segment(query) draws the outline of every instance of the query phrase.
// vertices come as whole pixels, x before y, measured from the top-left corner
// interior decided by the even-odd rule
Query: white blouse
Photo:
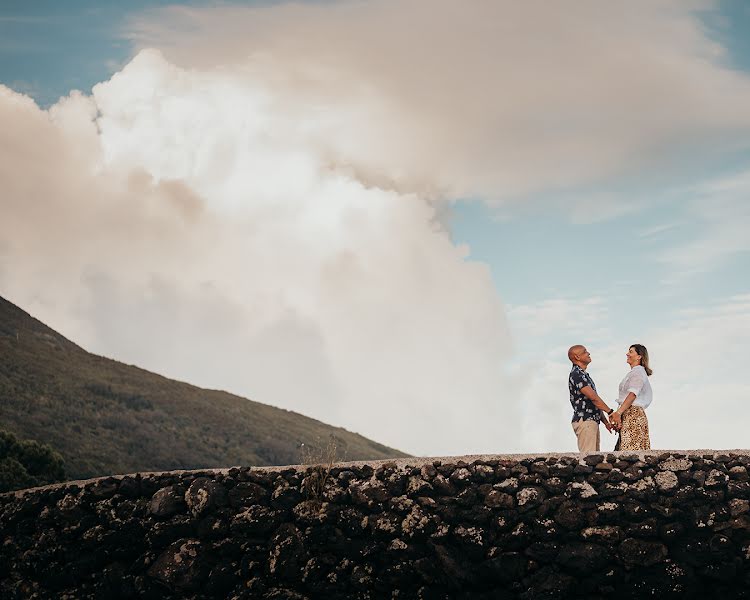
[[[646,408],[652,403],[652,390],[644,366],[639,365],[632,368],[619,384],[619,396],[617,400],[618,404],[622,404],[630,392],[636,395],[633,405]]]

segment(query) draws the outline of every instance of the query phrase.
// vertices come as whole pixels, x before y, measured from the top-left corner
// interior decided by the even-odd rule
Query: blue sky
[[[424,323],[422,334],[442,340],[451,320],[485,319],[490,333],[460,340],[467,358],[478,348],[497,348],[498,358],[486,360],[508,379],[477,387],[491,399],[506,388],[519,404],[512,410],[530,432],[507,449],[553,449],[572,445],[565,426],[566,400],[556,387],[565,377],[564,349],[572,343],[588,343],[596,359],[592,369],[611,396],[624,365],[622,354],[631,341],[656,346],[656,400],[652,412],[655,425],[666,429],[676,402],[699,402],[706,381],[690,363],[705,343],[715,344],[712,366],[727,369],[726,394],[748,393],[739,362],[715,357],[741,348],[736,334],[748,332],[748,245],[742,232],[750,222],[750,120],[743,97],[750,88],[750,5],[742,0],[705,1],[699,11],[674,1],[612,6],[619,14],[597,13],[596,3],[581,2],[578,20],[559,28],[544,10],[507,3],[453,14],[450,3],[440,2],[420,33],[394,27],[389,2],[214,3],[50,1],[22,2],[0,0],[0,84],[33,98],[43,111],[77,88],[86,96],[51,109],[51,121],[84,129],[75,115],[95,113],[104,165],[148,173],[155,183],[174,180],[210,206],[238,206],[255,180],[268,179],[256,192],[286,198],[357,183],[351,197],[376,193],[381,211],[349,241],[345,228],[331,230],[329,244],[341,243],[337,270],[354,255],[369,274],[362,286],[385,286],[377,263],[388,251],[362,257],[379,246],[373,230],[380,221],[398,229],[409,219],[421,219],[393,251],[400,265],[428,265],[399,280],[398,286],[415,285],[413,307],[383,292],[388,323]],[[203,385],[220,387],[337,422],[408,451],[436,453],[445,450],[426,433],[412,445],[341,391],[353,388],[329,365],[308,374],[311,385],[356,407],[335,411],[325,402],[296,403],[267,383],[258,387],[229,370],[202,368],[200,358],[164,359],[165,351],[141,347],[127,332],[109,329],[115,316],[88,296],[53,309],[35,283],[1,274],[0,281],[19,300],[38,302],[37,310],[94,350]],[[343,335],[307,304],[313,289],[279,283],[269,274],[268,284],[244,291],[288,301],[298,323],[280,328],[298,343],[294,351],[279,343],[279,357],[290,356],[318,337],[333,364]],[[336,211],[372,210],[343,200],[314,214],[305,201],[288,210],[289,223],[259,225],[252,231],[302,232],[294,244],[308,243],[309,229],[335,218],[358,228],[357,219]],[[492,34],[484,42],[481,11],[539,29],[537,44],[528,35]],[[146,303],[120,307],[143,322],[160,312],[152,283],[134,283],[132,293]],[[434,389],[422,382],[430,372],[451,370],[425,360],[408,379],[417,412]],[[184,314],[203,306],[206,280],[231,289],[232,283],[204,274],[172,283],[201,290]],[[436,204],[450,249],[463,257],[457,265],[430,234],[430,207]],[[420,212],[387,219],[390,193],[419,199]],[[117,281],[117,260],[92,266],[86,257],[76,275],[90,287],[92,271]],[[403,5],[403,23],[421,22],[424,4],[411,0]],[[177,323],[171,335],[189,345],[202,333]],[[421,314],[420,296],[446,298],[444,307]],[[690,444],[688,433],[663,432],[661,444]],[[208,128],[191,143],[210,149],[196,155],[187,143],[193,125]],[[165,249],[160,278],[168,282],[176,261]],[[404,337],[402,363],[417,362],[411,338]],[[455,373],[465,379],[477,375],[468,359]],[[83,306],[101,316],[107,327],[82,317]],[[239,354],[256,343],[250,338],[236,341]],[[133,233],[149,247],[149,226]],[[430,289],[431,275],[442,271],[446,280]],[[540,426],[535,410],[552,411],[552,416]],[[214,153],[226,157],[201,168],[201,162]],[[373,348],[367,366],[389,351]],[[225,291],[225,307],[243,303]],[[693,336],[697,346],[689,352],[683,334]],[[493,312],[496,298],[502,305],[502,319]],[[503,342],[502,320],[512,334]],[[728,443],[741,445],[739,431]],[[446,379],[437,387],[453,389]]]

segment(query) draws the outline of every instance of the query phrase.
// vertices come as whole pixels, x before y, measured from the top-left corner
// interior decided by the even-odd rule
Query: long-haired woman
[[[630,366],[630,370],[619,385],[618,409],[613,413],[611,419],[620,435],[615,450],[650,450],[649,428],[645,410],[652,402],[652,389],[648,379],[652,372],[649,363],[649,356],[646,347],[640,344],[634,344],[628,348],[627,357],[627,362]]]

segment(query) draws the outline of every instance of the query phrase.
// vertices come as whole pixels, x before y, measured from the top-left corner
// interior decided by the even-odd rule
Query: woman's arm
[[[630,391],[627,396],[623,402],[617,410],[612,414],[617,414],[621,415],[632,405],[636,398],[636,394]]]
[[[621,405],[610,415],[610,419],[618,431],[622,425],[622,415],[633,403],[636,398],[636,396],[633,392],[629,392],[627,396]]]

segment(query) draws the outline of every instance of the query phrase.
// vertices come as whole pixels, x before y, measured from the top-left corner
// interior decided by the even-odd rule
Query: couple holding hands
[[[640,344],[633,344],[627,351],[627,362],[630,366],[630,370],[619,384],[618,409],[610,408],[598,394],[594,383],[587,369],[592,360],[589,351],[582,345],[574,345],[568,351],[568,357],[572,364],[569,380],[570,401],[574,411],[572,422],[573,429],[577,437],[579,452],[594,452],[600,450],[599,425],[602,421],[609,432],[617,431],[620,435],[614,450],[650,450],[648,422],[645,411],[652,401],[652,391],[648,378],[652,373],[649,363],[647,348]]]

